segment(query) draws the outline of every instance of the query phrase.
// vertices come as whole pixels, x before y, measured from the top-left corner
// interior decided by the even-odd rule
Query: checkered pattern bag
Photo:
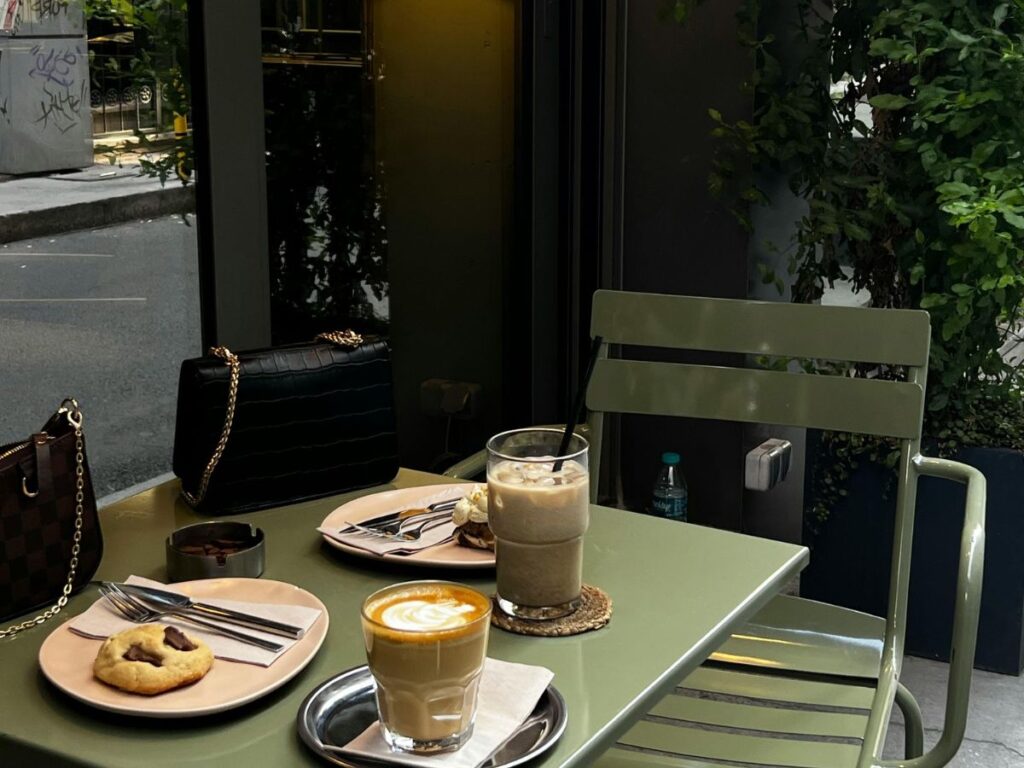
[[[15,626],[0,630],[1,639],[45,621],[58,613],[65,605],[70,594],[84,586],[93,577],[102,556],[102,542],[93,490],[86,461],[81,412],[75,400],[67,400],[42,428],[25,441],[0,446],[0,622],[50,605],[46,611]]]

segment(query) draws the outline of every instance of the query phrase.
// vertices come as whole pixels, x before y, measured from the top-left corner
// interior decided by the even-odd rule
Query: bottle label
[[[671,519],[685,521],[687,518],[687,495],[674,496],[654,495],[652,502],[652,509],[655,515]]]

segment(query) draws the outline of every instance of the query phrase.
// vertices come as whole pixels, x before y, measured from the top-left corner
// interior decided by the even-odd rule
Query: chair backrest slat
[[[814,428],[910,439],[920,438],[923,388],[913,383],[747,369],[601,358],[597,363],[588,389],[587,406],[592,411],[678,416]]]
[[[930,334],[928,313],[922,311],[823,306],[636,293],[601,290],[594,294],[591,333],[611,343],[800,358],[809,358],[923,367],[927,364]]]

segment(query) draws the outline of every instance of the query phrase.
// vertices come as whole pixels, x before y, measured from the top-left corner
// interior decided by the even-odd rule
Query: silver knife
[[[195,601],[183,595],[150,587],[120,583],[116,583],[118,588],[138,598],[157,606],[168,606],[178,610],[187,610],[214,620],[260,630],[276,635],[297,639],[302,638],[306,632],[303,628],[237,611],[225,609]]]

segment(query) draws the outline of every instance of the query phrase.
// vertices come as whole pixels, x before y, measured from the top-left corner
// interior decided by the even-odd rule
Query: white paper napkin
[[[316,529],[321,533],[348,546],[381,555],[397,551],[420,551],[437,545],[451,538],[454,534],[455,526],[453,522],[449,521],[427,531],[418,539],[414,541],[403,541],[386,538],[378,538],[356,532],[342,533],[337,529],[332,529],[321,527]]]
[[[478,708],[473,734],[469,741],[458,751],[433,755],[415,755],[407,753],[393,752],[384,740],[377,722],[342,748],[341,751],[399,765],[444,768],[476,768],[489,758],[528,717],[555,675],[546,668],[506,662],[488,658],[485,663],[479,690]]]
[[[341,533],[348,525],[343,525],[339,528],[318,527],[317,531],[343,544],[379,555],[384,555],[398,550],[407,551],[418,551],[438,545],[454,535],[455,525],[450,521],[424,532],[420,539],[413,541],[399,541],[392,539],[374,537],[354,531]],[[390,509],[380,509],[373,517],[397,513],[406,509],[419,508],[426,508],[435,503],[458,498],[464,495],[471,486],[467,484],[465,488],[451,487]],[[357,519],[349,522],[362,522]]]
[[[283,648],[280,652],[269,651],[210,631],[190,622],[168,616],[159,623],[174,625],[191,636],[199,638],[209,646],[217,658],[268,667],[298,641],[246,627],[224,625],[233,629],[282,644]],[[239,611],[299,626],[307,631],[322,613],[319,609],[292,605],[257,603],[203,598],[202,602],[215,606]],[[87,637],[103,639],[136,625],[123,617],[102,597],[84,612],[70,621],[68,625],[72,631]],[[126,581],[127,584],[152,587],[180,594],[184,594],[173,586],[131,575]]]

